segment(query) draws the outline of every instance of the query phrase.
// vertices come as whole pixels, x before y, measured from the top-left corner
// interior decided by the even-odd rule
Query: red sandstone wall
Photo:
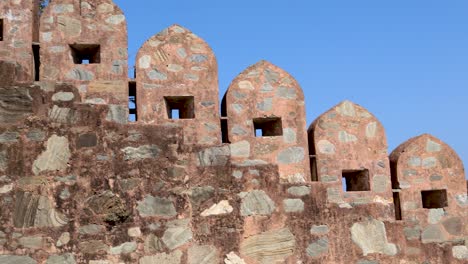
[[[147,40],[138,53],[136,60],[137,83],[138,87],[137,99],[138,121],[149,124],[170,124],[184,127],[184,138],[186,143],[211,145],[221,143],[221,137],[219,111],[218,72],[216,59],[213,52],[206,42],[188,30],[177,25],[173,25]],[[165,97],[193,97],[193,104],[188,107],[193,109],[193,115],[185,119],[171,120],[168,114],[168,103]]]
[[[126,19],[122,11],[110,0],[90,0],[86,1],[76,0],[54,0],[47,7],[41,17],[40,22],[41,62],[40,77],[41,81],[59,81],[71,83],[77,86],[84,101],[96,104],[121,104],[126,105],[128,101],[128,63]],[[95,64],[74,64],[70,44],[89,44],[100,45],[100,62]]]
[[[34,73],[33,54],[32,49],[34,26],[38,25],[34,23],[36,15],[33,15],[37,12],[38,0],[5,0],[0,2],[0,19],[3,19],[3,39],[0,43],[0,60],[5,61],[16,62],[21,69],[18,69],[18,72],[24,72],[17,76],[18,81],[26,82],[30,82],[34,80]]]
[[[231,146],[231,156],[240,163],[257,163],[274,164],[278,166],[281,182],[294,183],[308,182],[310,178],[307,143],[307,136],[305,132],[305,108],[303,92],[296,80],[286,72],[278,67],[266,61],[262,61],[249,67],[233,80],[225,96],[223,103],[223,109],[226,113],[228,121],[228,135]],[[277,129],[279,133],[274,136],[255,137],[255,120],[262,122],[269,119],[280,119]]]

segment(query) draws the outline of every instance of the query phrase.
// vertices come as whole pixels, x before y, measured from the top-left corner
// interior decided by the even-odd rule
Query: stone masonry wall
[[[415,264],[464,263],[468,262],[468,200],[464,168],[456,153],[443,142],[429,135],[422,135],[401,145],[389,157],[384,127],[374,116],[361,106],[348,101],[341,103],[322,115],[306,130],[304,97],[301,88],[291,75],[264,60],[248,68],[233,81],[223,100],[219,116],[216,58],[207,44],[184,27],[174,25],[148,40],[138,53],[136,85],[139,121],[128,123],[125,20],[120,10],[110,1],[86,1],[54,0],[41,19],[41,72],[43,79],[36,83],[19,61],[13,61],[8,53],[0,53],[0,264],[258,264],[287,263]],[[101,44],[101,65],[73,65],[70,46],[76,44]],[[5,14],[30,12],[29,8],[17,12],[19,0],[2,6]],[[169,110],[191,108],[193,112],[179,112],[180,119],[170,119]],[[125,88],[114,87],[113,79],[125,84]],[[25,37],[34,26],[23,26],[28,31],[18,34]],[[82,80],[66,77],[71,71]],[[114,65],[113,60],[122,60],[122,64]]]
[[[77,86],[83,100],[89,103],[100,104],[115,104],[128,105],[128,63],[126,18],[121,10],[110,0],[53,0],[45,9],[40,20],[40,49],[41,59],[40,80],[44,82],[63,82],[72,83]],[[79,56],[80,52],[84,54],[97,53],[96,63],[91,60],[89,64],[78,64],[73,57],[75,51],[75,56]]]
[[[232,83],[226,93],[223,103],[223,110],[226,114],[228,121],[228,137],[231,144],[231,153],[233,158],[248,163],[253,161],[278,165],[281,182],[297,183],[309,181],[310,177],[308,162],[307,136],[305,130],[305,108],[303,92],[296,80],[285,71],[266,61],[261,61],[243,71]],[[256,135],[256,128],[263,128],[263,136]]]
[[[0,2],[0,20],[1,18],[3,23],[2,27],[3,37],[0,41],[0,57],[3,60],[17,63],[17,81],[30,81],[34,76],[34,65],[32,48],[34,32],[37,27],[35,19],[38,12],[38,0],[5,0]]]
[[[309,129],[309,143],[314,152],[316,164],[316,180],[327,184],[327,190],[328,202],[337,203],[342,207],[348,207],[359,204],[373,202],[381,205],[388,214],[386,218],[394,218],[391,206],[393,205],[390,173],[390,169],[385,131],[380,122],[364,108],[349,101],[344,101],[323,114],[315,120]],[[353,171],[368,170],[367,186],[360,191],[354,190],[348,192],[342,188],[343,172]]]
[[[219,144],[221,140],[221,134],[219,114],[218,75],[217,63],[213,52],[206,42],[188,30],[177,25],[173,25],[147,40],[137,53],[136,78],[138,87],[137,100],[138,120],[150,124],[172,124],[184,127],[185,143],[209,144]],[[170,118],[171,104],[180,111],[180,117],[176,120]]]

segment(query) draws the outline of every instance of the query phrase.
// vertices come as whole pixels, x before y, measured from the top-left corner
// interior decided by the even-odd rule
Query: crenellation
[[[70,0],[54,0],[44,10],[40,20],[40,55],[41,59],[40,76],[40,81],[57,81],[71,83],[78,87],[83,101],[91,103],[98,103],[126,105],[128,100],[128,70],[127,27],[124,13],[110,0],[90,0],[86,1]]]
[[[0,4],[0,17],[5,23],[5,38],[0,43],[0,230],[0,263],[139,264],[167,263],[174,264],[223,263],[227,264],[298,263],[348,263],[371,264],[400,263],[467,263],[468,210],[467,185],[463,164],[453,149],[439,139],[427,134],[413,138],[402,144],[389,155],[385,130],[378,118],[361,106],[349,101],[343,101],[320,116],[306,130],[305,99],[301,87],[289,73],[266,61],[261,61],[247,68],[233,80],[220,105],[216,56],[206,42],[182,26],[173,25],[147,40],[139,50],[136,60],[136,78],[128,79],[126,21],[123,12],[110,0],[53,0],[44,11],[37,26],[33,1],[11,0]],[[41,61],[39,81],[37,82],[34,62]],[[128,110],[128,97],[134,97],[136,108]],[[40,46],[39,58],[34,53],[33,45]],[[16,25],[13,36],[18,40],[12,43],[12,25]],[[40,32],[38,43],[34,32]],[[14,48],[14,43],[27,43]],[[129,113],[137,119],[129,121]]]

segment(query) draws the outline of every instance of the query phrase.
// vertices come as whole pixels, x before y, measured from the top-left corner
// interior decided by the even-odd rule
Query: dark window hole
[[[96,44],[72,44],[74,45],[70,45],[71,53],[73,60],[75,64],[96,64],[100,63],[101,59],[100,52],[100,45]]]
[[[194,100],[194,96],[171,96],[169,97],[164,97],[166,105],[168,117],[170,119],[194,119],[195,117]]]
[[[370,188],[369,171],[366,169],[362,170],[344,170],[342,171],[343,183],[343,189],[347,192],[368,191],[370,191]]]
[[[253,119],[254,127],[254,133],[255,137],[263,137],[282,136],[283,134],[282,122],[281,118],[274,117],[272,118],[257,118]]]

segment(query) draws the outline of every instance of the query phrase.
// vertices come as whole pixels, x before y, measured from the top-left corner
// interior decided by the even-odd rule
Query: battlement
[[[123,12],[110,0],[52,0],[40,17],[36,0],[9,0],[0,3],[0,122],[0,263],[87,263],[91,264],[130,263],[148,264],[159,263],[223,263],[228,264],[255,263],[356,263],[360,264],[407,263],[465,263],[468,258],[468,198],[464,167],[455,151],[440,140],[427,134],[410,139],[389,154],[384,125],[364,107],[349,101],[341,102],[317,118],[307,130],[303,90],[293,76],[267,61],[261,61],[247,68],[234,79],[220,103],[216,57],[207,43],[187,29],[176,24],[147,39],[136,56],[135,77],[129,79],[126,22]],[[135,98],[135,109],[128,110],[129,95]],[[135,117],[135,122],[129,122],[129,113]]]

